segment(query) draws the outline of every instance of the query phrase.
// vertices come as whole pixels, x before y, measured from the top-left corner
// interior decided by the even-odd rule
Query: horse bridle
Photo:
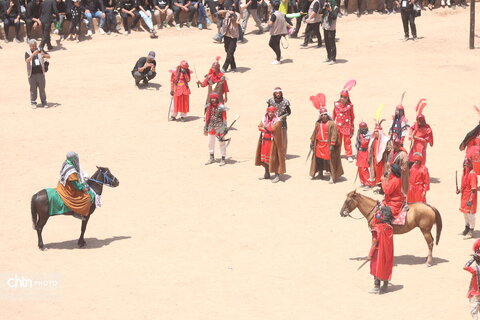
[[[107,185],[105,186],[113,187],[112,184],[114,180],[108,176],[107,172],[101,171],[103,170],[99,168],[100,173],[103,175],[103,181],[96,180],[91,178],[87,178],[87,180],[96,182],[102,185]]]
[[[348,212],[346,216],[347,216],[353,219],[358,220],[363,219],[363,218],[367,219],[366,217],[370,216],[373,211],[377,208],[379,207],[379,202],[377,199],[376,203],[372,209],[368,212],[366,216],[361,215],[363,216],[359,218],[357,218],[350,215],[350,214],[353,210]],[[373,215],[371,218],[367,220],[368,225],[370,225],[370,223],[373,218]]]

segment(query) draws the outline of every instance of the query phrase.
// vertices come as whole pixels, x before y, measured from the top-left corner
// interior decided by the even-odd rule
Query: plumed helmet
[[[342,90],[340,94],[341,97],[350,98],[349,96],[349,92],[346,90]]]
[[[423,160],[423,156],[422,153],[416,152],[413,155],[413,160],[416,161],[421,161]]]
[[[366,124],[363,120],[361,123],[360,121],[359,128],[362,129],[368,129],[368,127],[367,122]]]
[[[321,107],[319,110],[319,111],[321,115],[328,114],[328,112],[326,108],[325,107]]]
[[[183,60],[180,62],[180,65],[181,67],[187,69],[185,68],[189,68],[189,65],[187,61]]]
[[[404,107],[401,105],[397,105],[396,108],[398,110],[404,110]]]
[[[210,94],[209,98],[211,99],[215,98],[216,99],[220,98],[218,97],[220,96],[216,93],[214,92]]]

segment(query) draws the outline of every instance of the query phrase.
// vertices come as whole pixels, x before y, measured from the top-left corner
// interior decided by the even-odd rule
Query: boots
[[[215,162],[214,154],[210,154],[210,157],[209,160],[204,164],[207,165],[211,164]]]
[[[379,294],[383,294],[387,292],[388,290],[388,281],[384,281],[382,287],[380,289]]]
[[[469,229],[467,233],[463,239],[465,240],[472,239],[473,237],[473,230],[475,229],[471,228],[467,228]]]
[[[219,166],[224,166],[226,164],[225,161],[225,156],[222,156],[221,159]]]
[[[374,281],[374,287],[368,292],[374,294],[379,294],[380,292],[380,280],[375,278]]]
[[[460,233],[461,235],[466,236],[469,230],[469,226],[467,225],[466,224],[464,231]]]
[[[259,180],[266,180],[271,178],[269,171],[269,166],[266,164],[262,163],[263,168],[264,166],[265,171],[264,176],[259,178]]]

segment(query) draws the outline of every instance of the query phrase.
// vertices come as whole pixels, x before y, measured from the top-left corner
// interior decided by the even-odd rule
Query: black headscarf
[[[395,163],[391,165],[391,171],[395,176],[400,178],[401,176],[401,169],[399,165]]]

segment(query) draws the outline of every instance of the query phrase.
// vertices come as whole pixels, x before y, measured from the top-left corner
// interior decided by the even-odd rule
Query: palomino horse
[[[38,239],[38,247],[42,250],[44,250],[44,245],[42,237],[42,230],[49,218],[49,200],[45,188],[32,196],[31,203],[31,211],[33,224],[33,228],[37,231]],[[112,175],[109,169],[105,167],[97,167],[97,170],[87,182],[89,186],[97,195],[101,195],[103,190],[103,184],[112,187],[117,187],[119,183],[118,179]],[[78,247],[83,247],[86,243],[84,239],[84,235],[89,218],[96,208],[94,202],[91,206],[89,214],[86,218],[86,220],[82,220],[81,233],[78,243]],[[63,215],[72,215],[72,212],[68,212]]]
[[[403,234],[408,232],[417,227],[420,229],[427,243],[429,251],[426,262],[427,266],[432,266],[432,256],[434,241],[431,231],[434,224],[436,224],[436,245],[438,245],[442,228],[442,220],[439,211],[434,207],[424,203],[414,203],[409,205],[409,209],[406,220],[404,225],[393,225],[394,234]],[[347,197],[341,209],[340,214],[343,217],[350,216],[350,214],[354,209],[358,208],[365,218],[370,228],[373,219],[377,210],[378,204],[377,200],[368,197],[354,191],[347,194]]]

